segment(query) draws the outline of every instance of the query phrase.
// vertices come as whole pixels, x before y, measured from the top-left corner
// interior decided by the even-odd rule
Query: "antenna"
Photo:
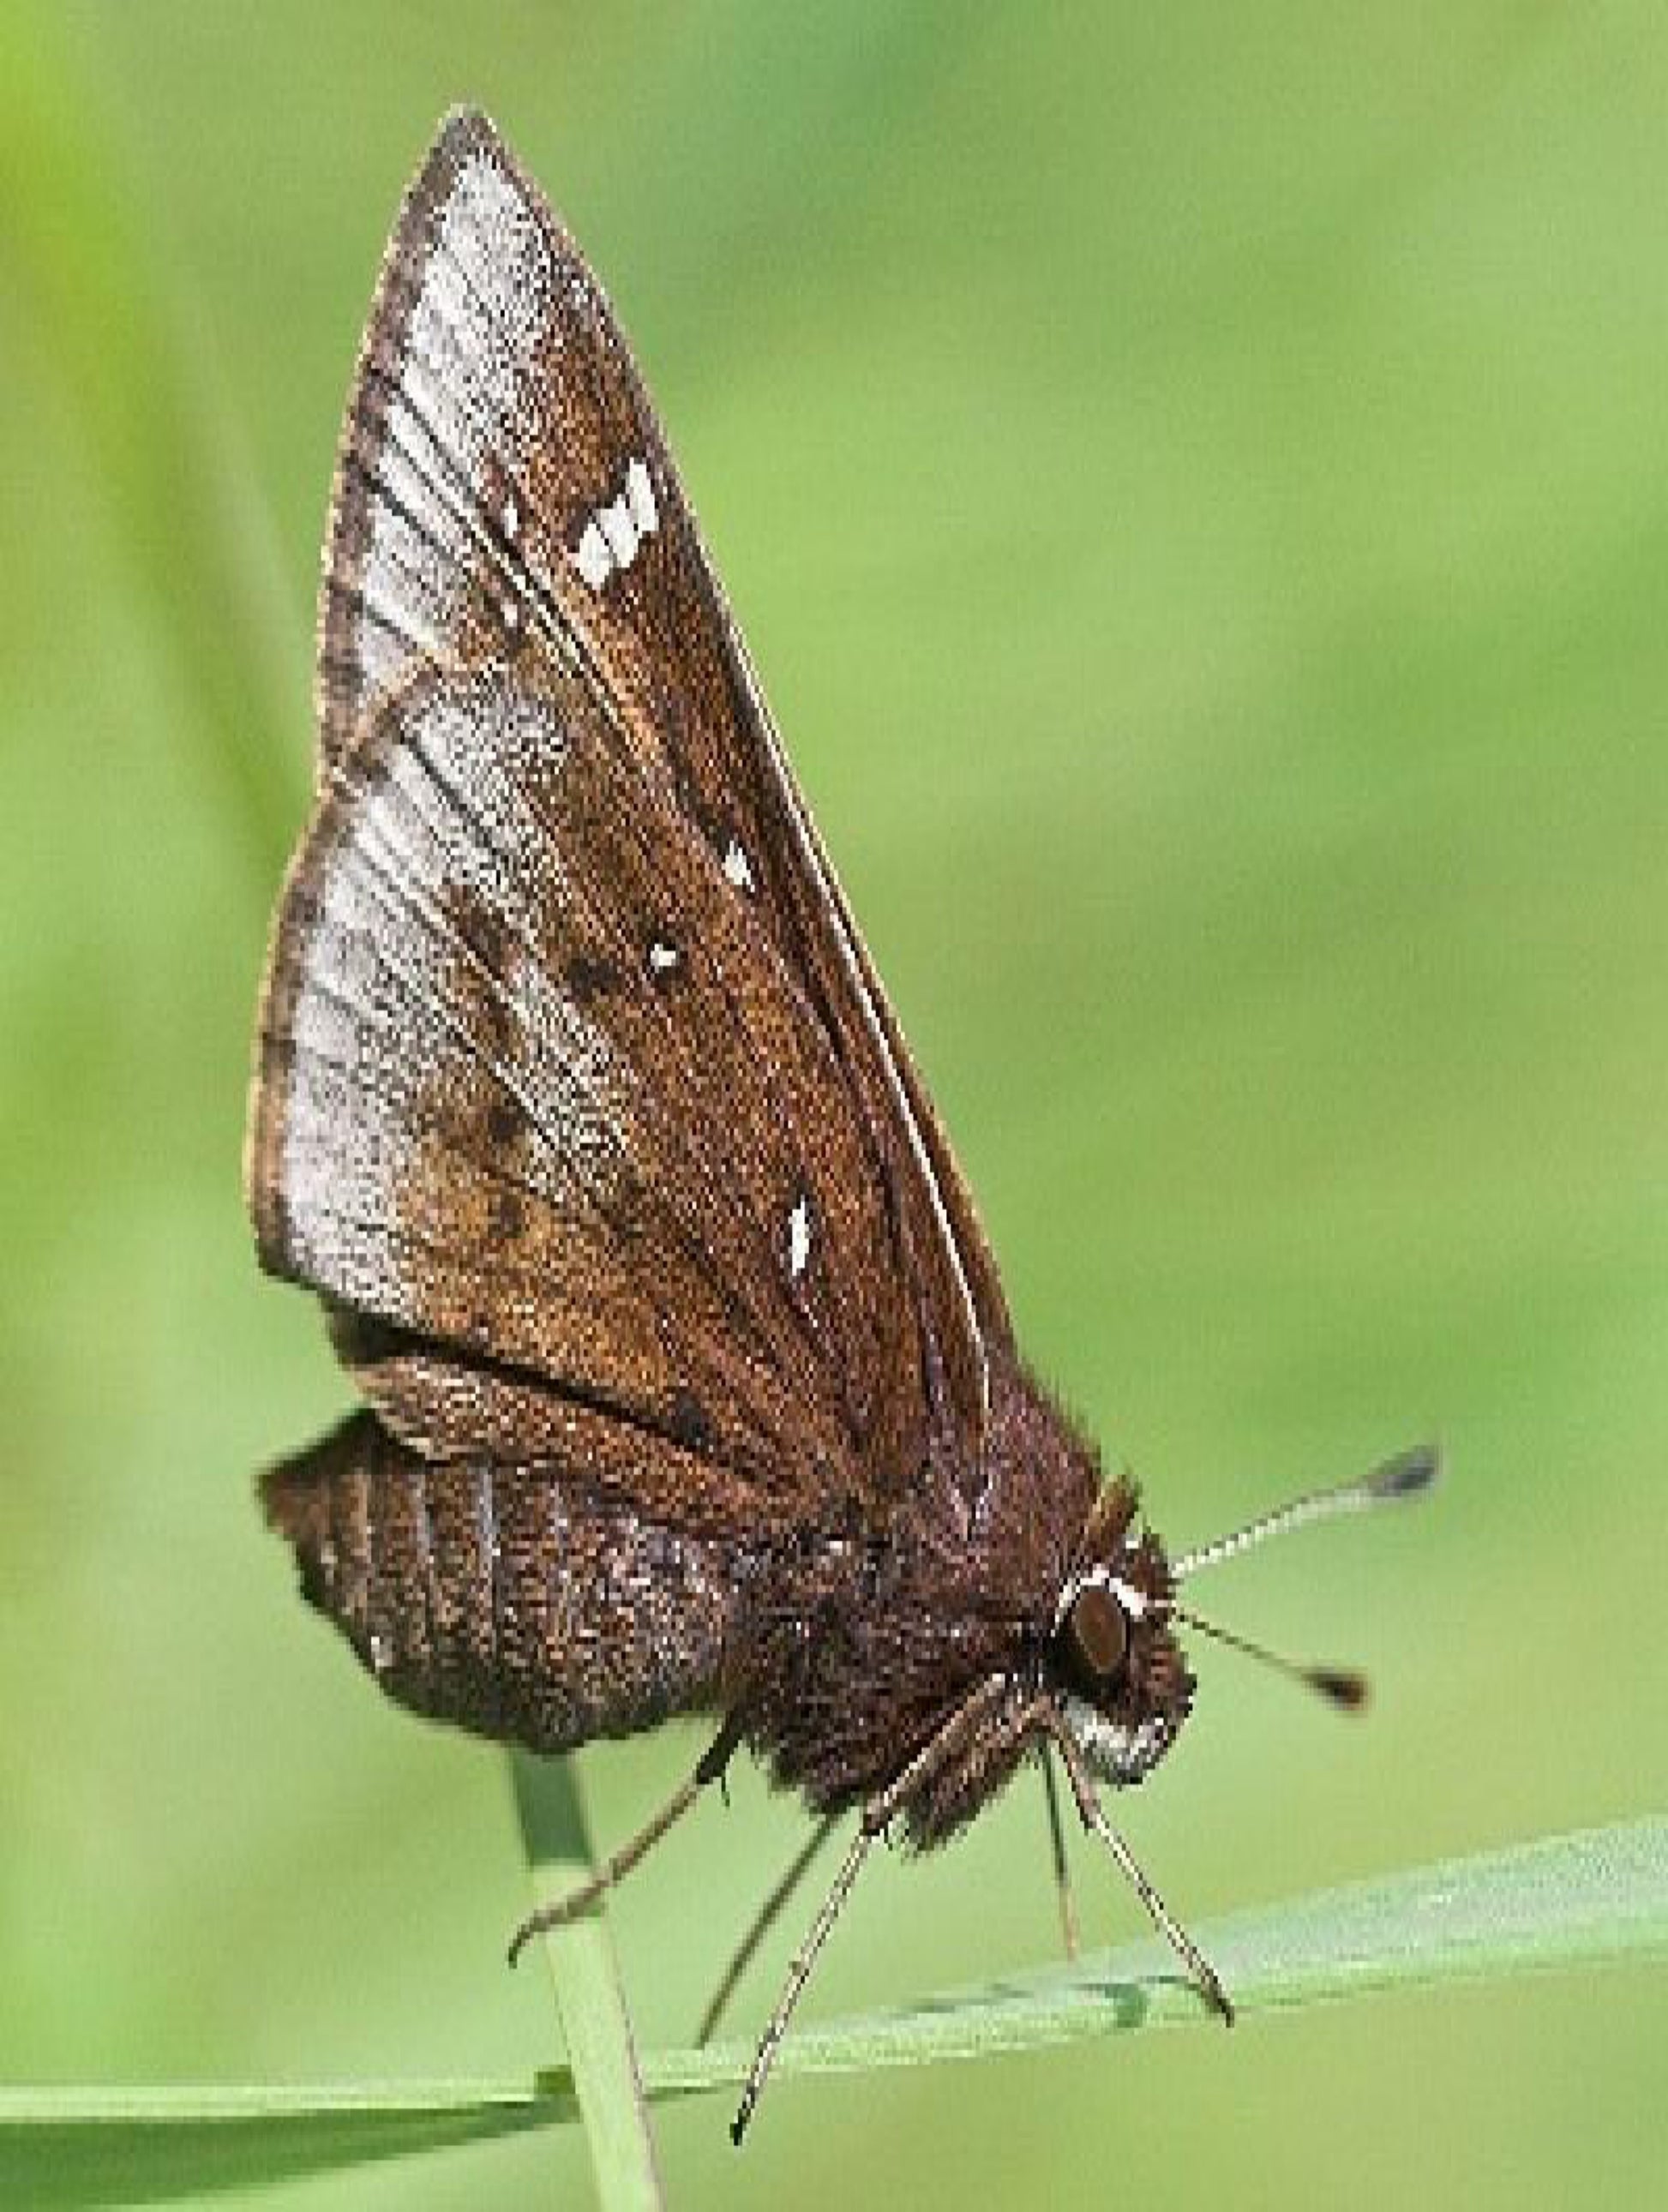
[[[1421,1494],[1433,1485],[1440,1468],[1440,1454],[1434,1443],[1412,1448],[1385,1461],[1364,1477],[1302,1496],[1262,1516],[1236,1531],[1184,1553],[1171,1565],[1172,1583],[1178,1583],[1196,1571],[1237,1556],[1273,1537],[1316,1522],[1367,1510]],[[1341,1711],[1354,1712],[1365,1707],[1368,1693],[1366,1678],[1357,1671],[1297,1663],[1249,1638],[1221,1626],[1173,1601],[1168,1609],[1174,1619],[1220,1643],[1255,1659],[1321,1694]]]
[[[1259,1643],[1214,1624],[1189,1608],[1172,1605],[1171,1616],[1202,1633],[1263,1663],[1323,1695],[1342,1711],[1360,1712],[1367,1703],[1368,1687],[1366,1677],[1355,1670],[1306,1665],[1291,1661]]]
[[[1218,1565],[1275,1537],[1316,1522],[1369,1510],[1422,1493],[1434,1482],[1440,1466],[1440,1449],[1433,1443],[1416,1446],[1385,1461],[1365,1476],[1302,1496],[1262,1516],[1236,1531],[1185,1553],[1170,1564],[1172,1581],[1178,1584],[1200,1570]],[[1237,1640],[1201,1621],[1195,1622],[1203,1632],[1231,1643]],[[1306,1671],[1275,1659],[1273,1663],[1300,1674]]]

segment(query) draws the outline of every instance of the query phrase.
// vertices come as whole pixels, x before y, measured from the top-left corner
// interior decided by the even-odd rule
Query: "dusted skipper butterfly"
[[[1436,1462],[1421,1449],[1173,1559],[1021,1359],[975,1206],[795,782],[639,375],[598,281],[544,198],[483,117],[450,118],[406,198],[382,268],[348,407],[328,530],[317,654],[318,775],[312,816],[281,894],[260,1013],[246,1181],[263,1265],[317,1291],[364,1407],[265,1480],[268,1515],[297,1551],[303,1587],[391,1696],[419,1711],[549,1753],[692,1712],[715,1717],[715,1741],[675,1797],[586,1889],[536,1915],[516,1939],[581,1908],[647,1850],[744,1744],[827,1826],[855,1811],[855,1835],[759,2045],[732,2131],[740,2141],[809,1968],[877,1835],[931,1849],[969,1823],[1030,1755],[1051,1783],[1057,1759],[1084,1826],[1109,1847],[1210,2005],[1231,2018],[1227,1996],[1108,1821],[1099,1790],[1139,1783],[1175,1741],[1195,1694],[1177,1629],[1214,1631],[1177,1599],[1189,1576],[1278,1529],[1422,1489]],[[1356,1676],[1295,1669],[1342,1705],[1360,1703]]]

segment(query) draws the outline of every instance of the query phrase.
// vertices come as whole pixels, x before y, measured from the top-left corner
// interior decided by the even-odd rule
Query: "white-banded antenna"
[[[1216,1565],[1271,1539],[1316,1522],[1369,1510],[1421,1493],[1435,1481],[1441,1459],[1438,1447],[1429,1443],[1412,1448],[1385,1461],[1364,1477],[1302,1496],[1262,1516],[1240,1528],[1184,1553],[1170,1564],[1172,1580],[1178,1583],[1202,1569]]]

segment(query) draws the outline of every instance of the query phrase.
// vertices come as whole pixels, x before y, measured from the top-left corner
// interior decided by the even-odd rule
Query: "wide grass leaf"
[[[1440,1864],[1247,1912],[1197,1930],[1246,2018],[1392,1987],[1668,1956],[1668,1818],[1654,1817]],[[310,2173],[575,2119],[580,2111],[569,2067],[551,2068],[534,2083],[472,2082],[302,2088],[21,2090],[0,2093],[0,2200],[54,2207],[149,2202]],[[1161,1948],[1143,1943],[897,2008],[807,2028],[788,2039],[779,2057],[778,2075],[849,2072],[1027,2049],[1208,2017]],[[738,2045],[646,2055],[642,2069],[650,2100],[735,2087],[751,2051]]]
[[[365,2162],[484,2140],[575,2116],[574,2099],[554,2086],[531,2094],[526,2083],[421,2082],[395,2086],[15,2089],[0,2091],[0,2203],[42,2208],[153,2203],[350,2168]]]
[[[1194,1931],[1227,1985],[1241,2019],[1403,1985],[1668,1954],[1668,1818],[1574,1833],[1317,1894],[1205,1924]],[[1211,2022],[1211,2016],[1165,1946],[1150,1940],[965,1990],[944,1992],[906,2007],[800,2030],[782,2045],[775,2073],[843,2072],[1026,2049],[1181,2021]],[[752,2054],[740,2045],[707,2051],[665,2052],[644,2060],[651,2095],[734,2081]]]

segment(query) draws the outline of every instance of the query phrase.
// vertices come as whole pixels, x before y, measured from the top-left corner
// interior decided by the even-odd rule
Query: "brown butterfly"
[[[479,114],[449,118],[404,203],[378,284],[343,432],[325,559],[317,666],[319,765],[314,811],[281,895],[259,1019],[246,1177],[262,1264],[318,1291],[365,1407],[265,1480],[268,1514],[298,1553],[303,1588],[391,1695],[417,1711],[547,1753],[707,1712],[718,1733],[683,1789],[587,1889],[533,1917],[515,1941],[590,1904],[746,1746],[828,1826],[855,1808],[857,1832],[760,2044],[732,2131],[740,2141],[811,1964],[875,1838],[892,1827],[928,1849],[965,1826],[1031,1753],[1042,1761],[1063,1882],[1050,1759],[1058,1755],[1083,1823],[1108,1845],[1210,2004],[1231,2018],[1226,1993],[1108,1823],[1097,1787],[1138,1783],[1176,1739],[1195,1690],[1176,1638],[1182,1579],[1275,1530],[1423,1488],[1435,1456],[1421,1449],[1174,1561],[1021,1361],[974,1206],[794,780],[643,386],[599,283],[539,191]],[[1361,1702],[1358,1677],[1296,1668],[1342,1705]],[[733,1964],[719,2002],[784,1896],[782,1885]]]

